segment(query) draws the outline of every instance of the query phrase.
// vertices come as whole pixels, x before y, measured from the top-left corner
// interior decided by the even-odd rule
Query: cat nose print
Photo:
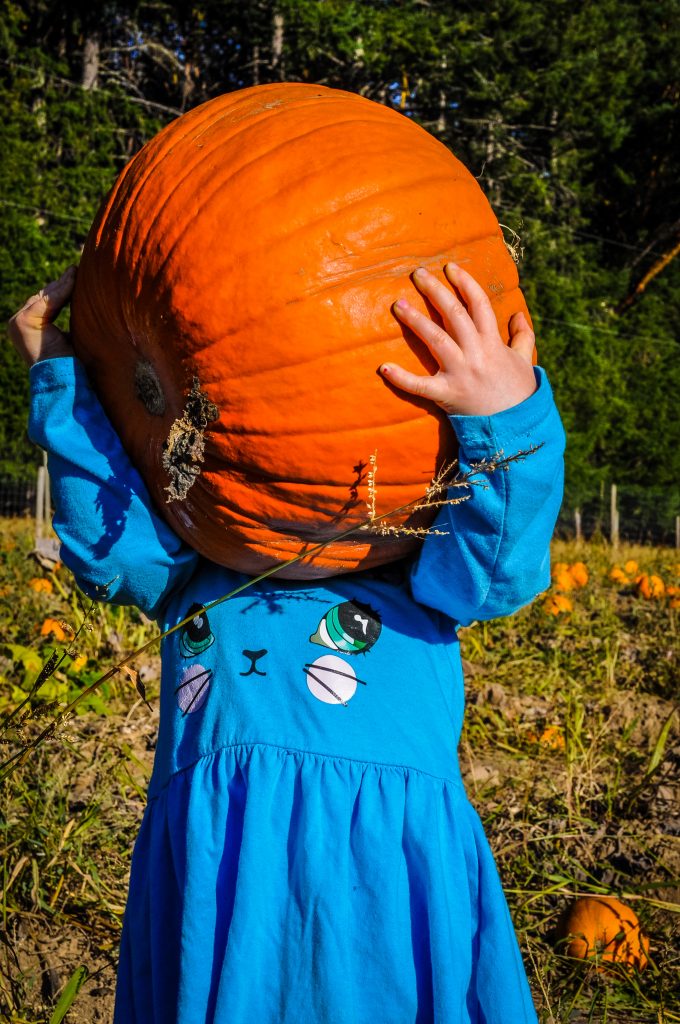
[[[242,653],[251,663],[247,671],[239,673],[242,676],[247,676],[254,674],[261,676],[266,676],[266,672],[260,671],[257,667],[257,662],[268,653],[267,649],[263,649],[255,651],[244,649]]]

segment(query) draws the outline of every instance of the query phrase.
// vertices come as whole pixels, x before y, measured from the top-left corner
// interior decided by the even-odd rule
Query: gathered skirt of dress
[[[417,770],[312,754],[263,743],[218,749],[172,777],[149,804],[136,846],[122,941],[115,1024],[488,1024],[535,1024],[536,1019],[516,939],[493,859],[479,820],[460,783]]]

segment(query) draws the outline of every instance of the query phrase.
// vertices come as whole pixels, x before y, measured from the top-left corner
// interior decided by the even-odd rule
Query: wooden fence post
[[[617,485],[612,483],[610,494],[610,542],[613,547],[617,547],[619,543],[619,512],[617,502]]]
[[[47,453],[43,450],[43,465],[45,472],[44,505],[44,521],[48,529],[51,527],[51,515],[52,511],[51,502],[51,493],[49,472],[47,466]]]
[[[35,503],[35,550],[40,549],[45,530],[49,530],[51,519],[51,500],[49,475],[47,467],[47,454],[43,451],[43,464],[38,468],[37,475]]]
[[[46,470],[44,466],[39,466],[37,473],[36,499],[35,514],[35,532],[36,548],[43,535],[44,517],[44,505],[45,483]]]

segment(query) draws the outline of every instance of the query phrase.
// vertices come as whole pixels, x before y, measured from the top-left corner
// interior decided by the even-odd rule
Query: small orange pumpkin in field
[[[515,267],[496,217],[474,177],[444,145],[398,111],[355,94],[309,84],[279,82],[218,96],[172,122],[128,163],[101,209],[85,244],[72,304],[71,336],[108,414],[157,505],[176,532],[209,559],[246,573],[262,572],[367,519],[369,459],[377,449],[377,514],[421,499],[434,474],[455,455],[455,439],[444,414],[430,404],[394,391],[376,372],[382,361],[396,361],[416,373],[432,372],[436,364],[423,343],[403,331],[391,308],[401,295],[425,312],[427,307],[409,277],[421,265],[444,280],[444,264],[457,261],[476,278],[488,294],[506,342],[511,314],[526,310]],[[419,546],[417,536],[360,533],[327,547],[281,574],[300,578],[332,575],[393,561]],[[427,525],[435,513],[400,516],[394,524]]]
[[[546,614],[556,616],[573,611],[573,604],[571,600],[562,594],[556,593],[548,597],[543,604],[543,608]]]
[[[558,936],[561,948],[569,957],[596,961],[600,970],[606,969],[606,965],[616,963],[628,969],[642,970],[648,963],[649,940],[641,930],[638,918],[632,909],[613,897],[597,896],[588,896],[577,899],[562,919],[558,927]]]
[[[662,578],[657,575],[651,574],[641,574],[636,581],[639,594],[646,599],[658,599],[664,596],[665,588]]]
[[[575,583],[579,587],[584,587],[588,583],[589,577],[588,569],[584,562],[579,561],[571,564],[569,571]]]

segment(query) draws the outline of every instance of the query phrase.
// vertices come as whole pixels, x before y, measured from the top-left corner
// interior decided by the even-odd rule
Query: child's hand
[[[448,414],[489,415],[519,404],[537,389],[532,364],[535,337],[523,313],[514,314],[510,322],[510,343],[506,347],[501,338],[489,297],[471,275],[455,264],[450,263],[445,266],[446,276],[463,298],[465,306],[455,293],[422,267],[412,275],[416,286],[442,316],[444,328],[440,327],[427,316],[419,312],[402,299],[394,304],[395,315],[425,343],[441,367],[432,377],[414,374],[395,364],[383,364],[379,371],[388,382],[409,393],[432,400]]]
[[[18,353],[29,366],[41,360],[61,356],[74,356],[73,349],[66,337],[52,322],[69,299],[74,287],[76,272],[75,266],[70,266],[57,281],[51,282],[30,298],[18,312],[9,320],[8,327],[10,338]]]

